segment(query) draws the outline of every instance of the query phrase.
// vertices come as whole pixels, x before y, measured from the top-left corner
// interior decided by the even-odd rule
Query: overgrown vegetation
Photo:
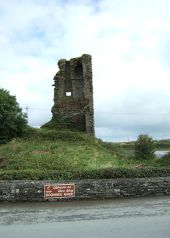
[[[26,128],[24,134],[24,138],[20,139],[14,139],[8,143],[0,146],[0,179],[55,179],[59,180],[66,179],[78,179],[101,178],[123,178],[165,176],[170,176],[170,162],[162,163],[162,159],[152,157],[152,158],[145,160],[136,159],[134,156],[135,143],[107,143],[90,136],[84,133],[63,130],[61,131],[42,129]],[[170,143],[166,145],[170,147]]]
[[[5,143],[15,137],[22,136],[24,128],[25,128],[27,123],[26,119],[26,115],[22,113],[22,109],[20,108],[18,102],[17,104],[16,98],[15,96],[11,96],[9,92],[3,89],[0,89],[0,144]]]

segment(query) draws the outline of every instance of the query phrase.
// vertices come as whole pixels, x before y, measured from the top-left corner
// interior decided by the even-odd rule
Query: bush
[[[137,141],[135,143],[135,158],[140,159],[149,159],[154,158],[154,143],[152,138],[147,135],[139,135]]]
[[[11,96],[8,91],[4,90],[5,89],[0,89],[0,144],[5,143],[15,137],[21,136],[26,125],[27,124],[26,115],[22,113],[22,109],[20,108],[18,102],[17,104],[16,98],[15,96]]]

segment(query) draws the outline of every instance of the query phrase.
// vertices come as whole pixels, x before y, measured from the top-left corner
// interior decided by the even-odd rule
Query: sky
[[[78,57],[85,53],[92,55],[93,73],[94,101],[95,127],[96,137],[100,138],[105,141],[126,141],[135,140],[139,134],[147,134],[155,139],[163,139],[170,138],[170,39],[170,0],[66,0],[10,0],[6,1],[0,0],[0,87],[9,91],[11,95],[15,95],[20,106],[25,113],[28,106],[28,121],[31,126],[39,126],[50,120],[52,116],[51,111],[53,104],[53,78],[58,70],[57,63],[59,59],[64,58],[68,60],[73,57]]]

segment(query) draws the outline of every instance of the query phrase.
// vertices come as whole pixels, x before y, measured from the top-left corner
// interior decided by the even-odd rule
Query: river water
[[[157,158],[161,158],[167,154],[170,153],[170,151],[160,150],[159,151],[155,151],[155,155]]]

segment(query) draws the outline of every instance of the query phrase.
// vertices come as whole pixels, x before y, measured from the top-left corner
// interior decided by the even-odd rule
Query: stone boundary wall
[[[127,197],[138,197],[154,195],[170,195],[170,177],[162,177],[160,178],[149,178],[127,179],[113,179],[91,180],[85,180],[59,181],[55,180],[49,181],[29,181],[21,180],[9,181],[5,180],[0,182],[0,202],[6,201],[10,202],[23,201],[59,201],[72,200],[95,199],[109,199]],[[75,183],[75,197],[71,198],[65,198],[45,200],[44,197],[44,185],[49,184],[64,184],[62,183],[71,184]]]

